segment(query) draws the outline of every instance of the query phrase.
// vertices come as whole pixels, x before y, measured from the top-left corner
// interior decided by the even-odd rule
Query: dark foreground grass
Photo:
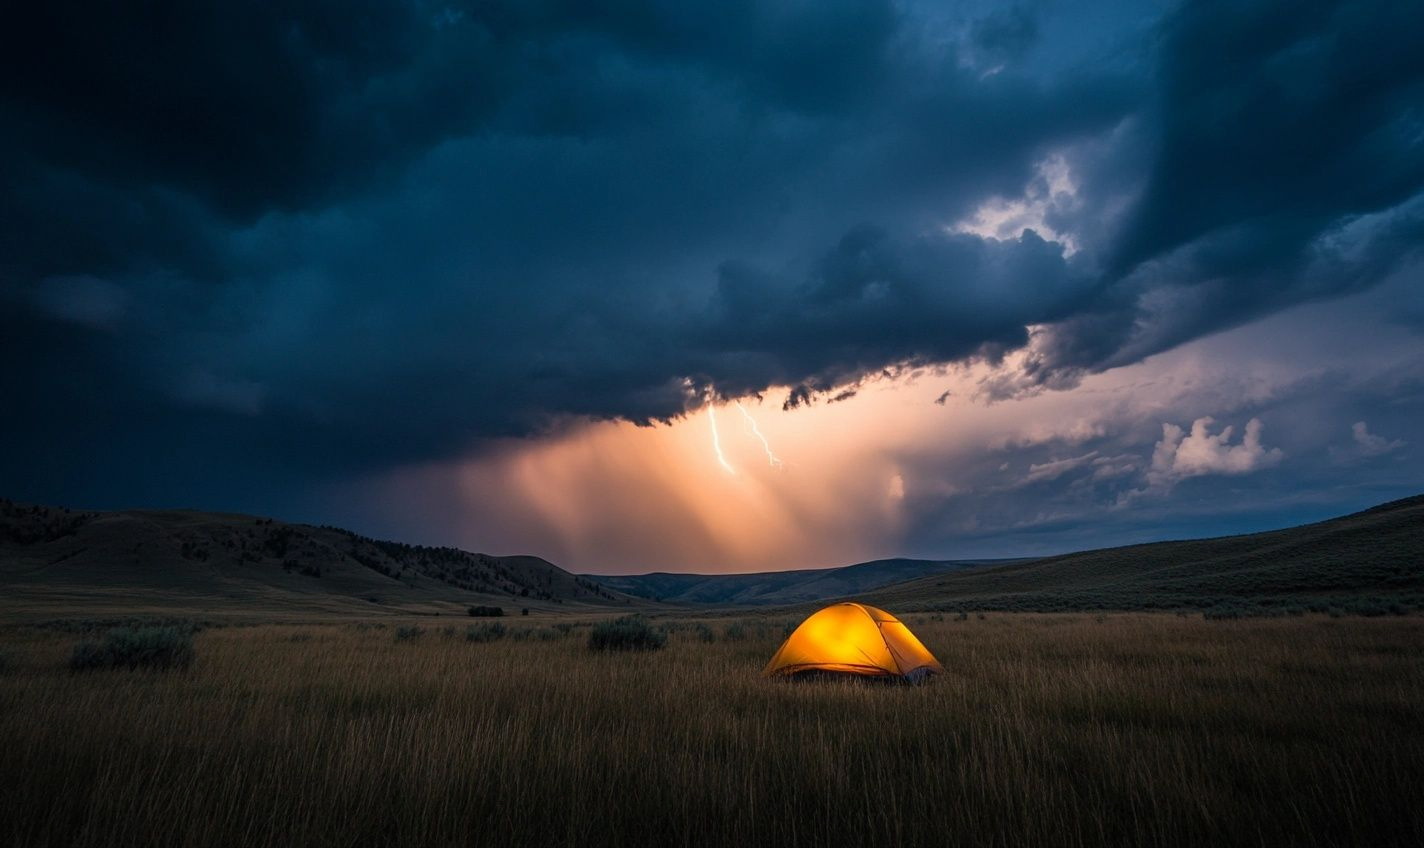
[[[198,633],[189,670],[69,672],[64,666],[75,636],[17,630],[1,637],[9,668],[0,681],[0,839],[16,845],[1128,845],[1375,845],[1424,843],[1424,622],[1417,618],[1212,621],[1172,616],[994,616],[910,622],[949,671],[923,688],[770,682],[756,676],[781,634],[753,624],[709,642],[702,626],[675,627],[664,651],[590,652],[585,628],[547,629],[550,639],[468,641],[459,630],[396,641],[388,631],[349,627],[235,628]]]

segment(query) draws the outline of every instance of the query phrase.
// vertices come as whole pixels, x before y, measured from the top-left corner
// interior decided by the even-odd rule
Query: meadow
[[[772,681],[758,675],[784,633],[783,619],[672,621],[664,650],[630,653],[589,651],[587,625],[510,622],[505,633],[466,639],[465,626],[351,624],[230,626],[197,633],[192,665],[181,671],[70,671],[66,662],[80,635],[52,629],[12,628],[0,633],[0,835],[14,845],[1072,845],[1424,845],[1424,618],[1311,617],[1214,621],[1168,614],[907,616],[948,672],[924,687]]]

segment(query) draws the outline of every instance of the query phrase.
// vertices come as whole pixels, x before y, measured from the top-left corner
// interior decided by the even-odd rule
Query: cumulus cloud
[[[1390,439],[1370,432],[1366,421],[1357,421],[1351,427],[1352,444],[1347,447],[1332,446],[1330,450],[1331,456],[1338,462],[1350,462],[1382,456],[1393,453],[1405,447],[1407,443],[1401,439]]]
[[[1206,475],[1240,475],[1274,467],[1280,463],[1284,455],[1279,448],[1266,448],[1260,440],[1263,426],[1259,418],[1251,418],[1245,426],[1241,443],[1232,444],[1233,425],[1227,425],[1218,433],[1212,434],[1209,427],[1216,422],[1210,416],[1194,420],[1189,433],[1175,423],[1162,424],[1162,437],[1155,445],[1148,474],[1149,482],[1157,486],[1169,486],[1182,479]]]
[[[1407,443],[1399,439],[1390,440],[1380,436],[1369,433],[1366,422],[1360,421],[1352,425],[1352,435],[1359,450],[1364,456],[1379,456],[1403,447]]]

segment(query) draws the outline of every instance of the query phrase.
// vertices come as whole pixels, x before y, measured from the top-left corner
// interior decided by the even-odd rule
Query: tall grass
[[[1420,844],[1424,839],[1424,622],[1418,619],[1301,618],[1229,621],[1142,615],[1083,617],[992,614],[985,620],[908,621],[948,671],[922,688],[766,681],[757,674],[778,643],[780,628],[745,627],[747,638],[706,643],[692,626],[673,633],[662,652],[594,652],[580,639],[474,642],[454,638],[395,642],[387,632],[338,626],[300,628],[311,640],[293,643],[290,627],[232,628],[197,635],[198,663],[185,675],[70,674],[64,664],[73,636],[15,630],[3,636],[12,667],[0,687],[0,838],[18,845],[694,845],[982,845]]]

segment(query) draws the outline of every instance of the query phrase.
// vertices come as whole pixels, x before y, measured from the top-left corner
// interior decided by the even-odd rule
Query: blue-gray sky
[[[1416,2],[677,3],[560,3],[32,4],[12,10],[0,43],[0,271],[0,492],[12,498],[92,507],[171,506],[251,511],[499,552],[526,550],[586,569],[793,567],[877,555],[1016,554],[1253,529],[1338,513],[1423,489],[1424,349],[1424,8]],[[707,400],[743,400],[798,459],[753,494],[721,486],[685,441],[652,456],[647,440],[703,426]],[[751,511],[781,523],[743,531]]]

